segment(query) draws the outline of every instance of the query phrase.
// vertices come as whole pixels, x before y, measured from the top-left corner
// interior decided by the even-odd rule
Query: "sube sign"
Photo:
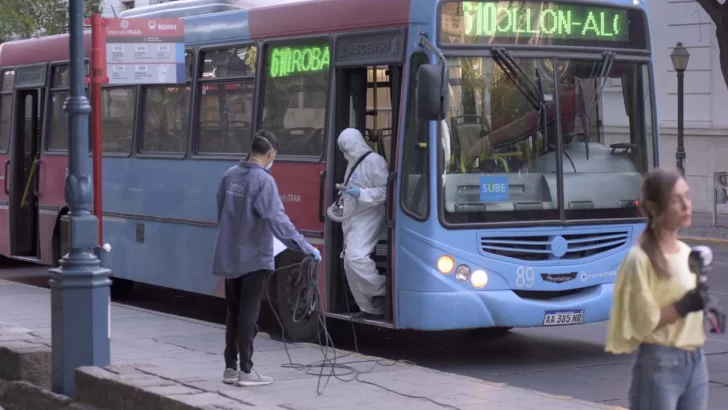
[[[509,199],[508,176],[480,176],[480,200],[484,202],[501,201],[506,201]]]

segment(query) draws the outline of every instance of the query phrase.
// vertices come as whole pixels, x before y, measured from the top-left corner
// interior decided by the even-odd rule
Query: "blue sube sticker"
[[[508,177],[507,176],[480,176],[480,200],[483,202],[505,201],[509,200]]]

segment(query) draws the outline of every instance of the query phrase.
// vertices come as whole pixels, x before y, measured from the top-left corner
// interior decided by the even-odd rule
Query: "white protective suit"
[[[344,265],[347,279],[354,298],[361,311],[374,315],[384,314],[384,306],[372,307],[372,297],[385,295],[386,278],[378,273],[374,262],[370,257],[385,227],[385,205],[388,174],[387,163],[379,154],[372,152],[358,165],[350,179],[348,185],[357,187],[361,190],[358,200],[344,194],[344,216],[350,212],[349,208],[357,202],[355,211],[342,225],[345,240]],[[346,177],[350,174],[354,166],[361,156],[372,150],[357,129],[349,128],[341,133],[338,139],[338,145],[348,162]]]

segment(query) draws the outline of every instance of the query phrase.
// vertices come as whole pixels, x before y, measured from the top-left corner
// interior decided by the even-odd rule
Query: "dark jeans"
[[[269,271],[256,271],[237,278],[225,280],[225,293],[227,309],[226,326],[226,345],[224,353],[226,368],[238,370],[238,356],[239,354],[240,370],[246,373],[250,373],[253,366],[252,357],[254,349],[253,342],[258,332],[257,322],[260,311],[260,306],[265,289],[264,288]]]

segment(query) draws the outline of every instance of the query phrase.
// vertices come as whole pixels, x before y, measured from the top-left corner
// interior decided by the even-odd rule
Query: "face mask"
[[[270,170],[272,167],[273,163],[272,161],[266,165],[265,168],[266,170]]]

